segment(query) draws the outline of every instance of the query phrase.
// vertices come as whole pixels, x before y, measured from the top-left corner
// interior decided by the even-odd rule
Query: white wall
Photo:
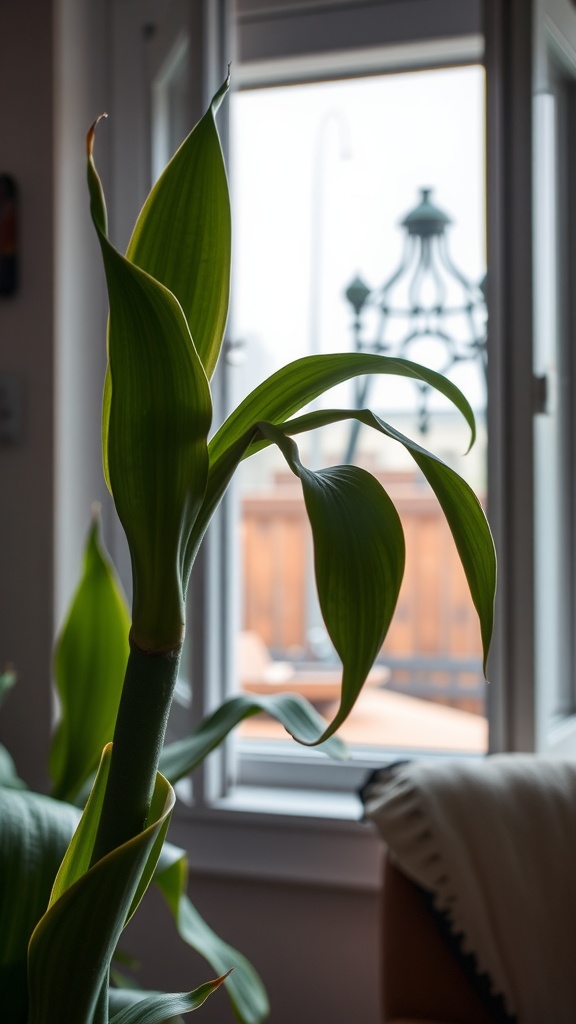
[[[377,893],[237,879],[216,879],[196,877],[192,880],[191,897],[207,921],[223,937],[247,956],[263,977],[271,1003],[270,1024],[380,1024],[380,984],[379,897]],[[123,945],[139,959],[151,985],[178,992],[184,986],[201,984],[213,976],[209,967],[181,943],[167,942],[173,932],[173,923],[157,892],[152,890],[130,927]],[[217,991],[198,1012],[198,1024],[234,1024],[235,1019],[224,991]],[[155,939],[151,953],[146,923]],[[169,950],[169,955],[159,955],[159,950]]]
[[[54,567],[52,545],[54,522],[54,267],[53,252],[54,230],[53,175],[54,152],[53,27],[51,3],[39,0],[3,0],[0,33],[0,169],[15,176],[21,195],[20,247],[22,284],[16,297],[0,299],[0,372],[16,374],[22,390],[23,412],[22,433],[14,445],[0,445],[0,663],[12,660],[18,670],[19,684],[7,699],[0,718],[0,737],[7,742],[27,780],[36,785],[43,785],[50,716],[49,678],[53,620]]]

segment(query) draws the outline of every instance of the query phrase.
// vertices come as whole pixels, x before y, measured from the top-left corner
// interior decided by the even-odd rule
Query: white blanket
[[[518,1018],[518,1024],[576,1024],[576,761],[521,755],[502,755],[480,760],[415,761],[380,772],[363,793],[366,814],[377,826],[398,866],[412,879],[433,894],[436,908],[447,913],[454,932],[462,935],[462,950],[474,954],[479,972],[489,974],[495,995],[503,996],[507,1011]]]

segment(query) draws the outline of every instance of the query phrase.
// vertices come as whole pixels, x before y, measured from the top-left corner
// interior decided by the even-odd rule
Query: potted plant
[[[267,1016],[267,999],[255,971],[202,922],[187,898],[185,856],[164,842],[175,798],[172,783],[192,771],[243,718],[266,709],[298,742],[340,753],[336,732],[351,710],[383,642],[395,608],[404,568],[404,539],[398,514],[382,486],[368,472],[350,465],[312,471],[302,464],[295,438],[304,431],[354,417],[407,448],[436,493],[454,537],[480,621],[485,660],[492,631],[496,560],[484,512],[468,484],[437,458],[368,410],[300,411],[330,387],[361,373],[397,374],[426,383],[447,396],[466,418],[474,439],[474,419],[469,404],[455,386],[439,374],[405,360],[351,353],[306,357],[293,362],[259,385],[209,438],[212,424],[210,381],[219,356],[227,316],[230,262],[230,219],[227,182],[214,116],[229,86],[226,82],[153,188],[138,219],[125,256],[108,239],[104,195],[92,157],[96,124],[87,137],[88,177],[92,217],[101,249],[109,296],[108,364],[103,403],[103,468],[131,552],[133,600],[130,620],[94,523],[87,544],[83,577],[55,651],[55,674],[63,711],[49,761],[55,788],[50,798],[23,790],[8,759],[0,792],[0,923],[0,1005],[5,1023],[154,1024],[196,1008],[225,979],[239,1019],[255,1023]],[[189,737],[164,747],[164,736],[183,646],[187,582],[204,534],[240,461],[275,443],[301,483],[313,537],[317,589],[326,627],[343,666],[341,701],[329,724],[297,695],[238,695],[227,701]],[[183,938],[206,955],[219,977],[191,993],[147,995],[110,988],[112,960],[124,928],[153,878],[164,892]],[[95,773],[82,814],[72,801],[82,804]]]

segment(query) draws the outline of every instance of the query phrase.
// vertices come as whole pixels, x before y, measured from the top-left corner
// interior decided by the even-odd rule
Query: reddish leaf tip
[[[95,132],[97,126],[101,120],[107,118],[108,114],[105,112],[98,116],[91,126],[87,134],[86,139],[87,156],[91,159],[92,155]]]

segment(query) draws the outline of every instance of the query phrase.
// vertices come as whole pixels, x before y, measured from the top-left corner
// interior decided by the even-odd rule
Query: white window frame
[[[574,170],[574,151],[571,141],[576,119],[576,11],[564,0],[540,0],[535,9],[536,22],[533,112],[534,190],[534,373],[547,383],[546,412],[535,418],[535,439],[536,584],[535,747],[548,754],[574,754],[576,747],[576,708],[574,630],[575,616],[574,570],[566,552],[573,549],[576,521],[574,482],[574,416],[569,394],[573,391],[575,371],[573,357],[574,317],[572,280],[574,272],[574,209],[571,186]]]

